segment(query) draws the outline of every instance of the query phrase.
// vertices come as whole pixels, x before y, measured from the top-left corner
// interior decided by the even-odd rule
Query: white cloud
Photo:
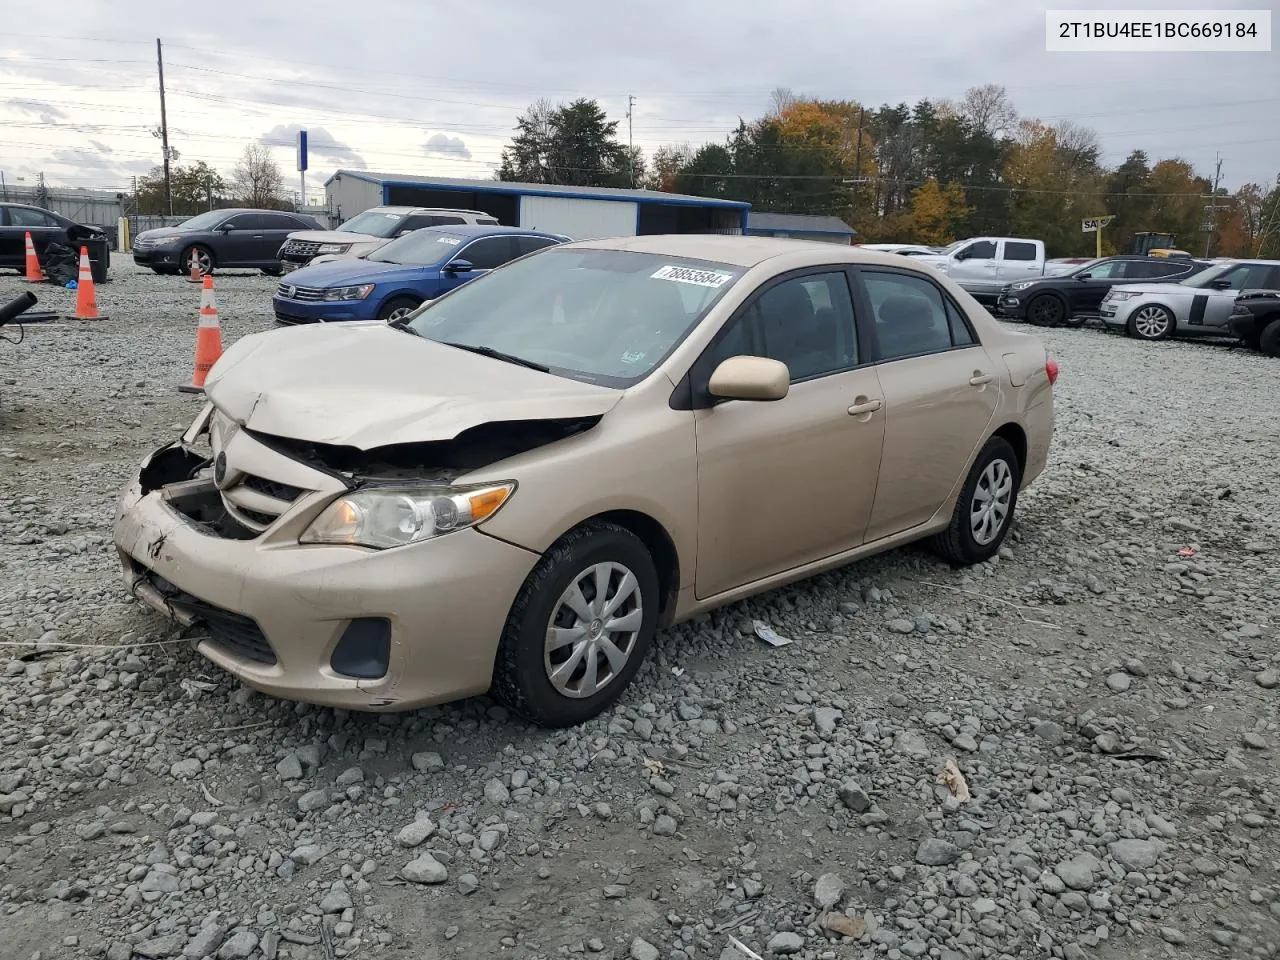
[[[459,137],[450,136],[439,132],[434,134],[429,138],[424,146],[424,153],[431,156],[457,157],[466,160],[471,159],[472,155],[465,142]]]

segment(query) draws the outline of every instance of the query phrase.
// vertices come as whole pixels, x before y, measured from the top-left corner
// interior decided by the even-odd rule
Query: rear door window
[[[517,237],[516,241],[520,256],[555,244],[555,241],[547,238],[535,237]]]
[[[881,360],[885,361],[946,351],[955,346],[973,345],[973,338],[962,316],[948,304],[939,288],[925,278],[904,274],[862,270],[861,276],[875,313],[875,321],[881,349]]]
[[[1005,241],[1003,259],[1007,261],[1032,262],[1037,259],[1037,249],[1034,243],[1014,241]]]

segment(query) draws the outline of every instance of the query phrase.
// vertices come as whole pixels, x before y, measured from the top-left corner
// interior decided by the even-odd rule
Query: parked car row
[[[1280,327],[1271,324],[1280,318],[1280,261],[1233,259],[1206,260],[1149,256],[1115,256],[1092,261],[1065,275],[1009,284],[1002,290],[995,307],[995,315],[1043,326],[1079,326],[1095,318],[1105,327],[1142,340],[1161,340],[1178,336],[1234,338],[1271,356],[1280,355]]]

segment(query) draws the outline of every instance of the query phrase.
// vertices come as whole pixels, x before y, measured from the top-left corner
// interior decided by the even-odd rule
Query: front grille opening
[[[170,486],[166,491],[166,500],[170,506],[197,525],[204,533],[224,539],[241,540],[253,540],[259,534],[238,521],[228,512],[216,487],[211,481],[205,480]],[[272,522],[276,518],[268,518],[267,523]]]
[[[243,486],[269,497],[287,503],[293,503],[303,492],[300,488],[261,477],[247,474],[241,482]],[[245,511],[246,515],[250,515],[248,511]]]
[[[205,602],[187,593],[152,571],[143,568],[138,571],[140,577],[163,596],[170,607],[191,617],[209,633],[211,643],[232,654],[263,665],[274,666],[277,662],[276,655],[259,626],[252,619]]]
[[[277,517],[267,514],[243,508],[238,508],[240,513],[253,522],[265,527],[275,522]]]

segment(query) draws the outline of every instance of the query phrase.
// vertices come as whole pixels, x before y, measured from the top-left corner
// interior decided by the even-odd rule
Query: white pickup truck
[[[947,275],[978,300],[994,302],[1007,284],[1053,274],[1071,267],[1054,264],[1046,265],[1044,241],[1021,238],[1001,237],[977,237],[954,242],[936,255],[919,255],[911,258],[916,262],[929,264]]]

